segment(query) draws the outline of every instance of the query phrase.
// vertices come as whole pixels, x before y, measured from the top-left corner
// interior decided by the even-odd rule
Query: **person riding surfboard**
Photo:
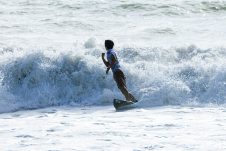
[[[105,40],[105,48],[107,52],[107,60],[105,60],[105,53],[102,53],[102,58],[103,62],[107,68],[106,73],[107,75],[110,69],[111,69],[113,73],[113,77],[117,85],[117,86],[123,95],[125,96],[126,100],[126,101],[137,102],[136,98],[127,90],[126,82],[126,78],[123,72],[120,68],[119,61],[118,61],[116,53],[114,49],[113,50],[114,44],[115,43],[111,40]]]

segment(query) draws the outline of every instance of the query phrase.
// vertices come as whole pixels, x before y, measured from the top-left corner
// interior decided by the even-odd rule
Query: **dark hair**
[[[110,49],[112,49],[114,45],[114,42],[111,40],[105,40],[105,46],[107,50]]]

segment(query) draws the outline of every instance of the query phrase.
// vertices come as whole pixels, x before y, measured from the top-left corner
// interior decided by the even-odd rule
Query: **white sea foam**
[[[27,151],[36,150],[92,150],[96,151],[105,150],[165,150],[169,151],[182,150],[221,150],[226,150],[225,146],[226,130],[225,124],[226,88],[226,45],[225,41],[226,33],[226,0],[220,0],[139,0],[121,1],[97,0],[37,0],[33,1],[23,0],[0,0],[0,150]],[[139,101],[134,109],[116,112],[112,105],[113,98],[123,98],[114,81],[111,72],[107,76],[105,73],[106,67],[102,64],[101,53],[105,52],[104,39],[112,39],[115,43],[115,47],[122,69],[126,75],[128,89],[136,96]]]
[[[112,107],[81,107],[75,108],[62,106],[64,107],[54,107],[30,111],[21,111],[14,113],[10,113],[0,114],[1,138],[0,136],[1,150],[25,151],[36,150],[57,150],[61,151],[70,150],[88,150],[101,151],[105,150],[112,151],[118,150],[122,151],[141,150],[152,150],[157,151],[161,150],[174,151],[191,151],[196,150],[200,151],[213,150],[226,151],[225,140],[226,136],[225,125],[225,119],[226,113],[224,108],[218,107],[210,107],[200,108],[172,106],[164,107],[155,107],[151,109],[145,109],[139,108],[132,110],[128,110],[124,112],[115,112]]]
[[[21,108],[25,109],[45,107],[49,106],[76,103],[84,105],[96,105],[104,103],[110,103],[114,97],[123,98],[116,86],[111,74],[105,76],[105,68],[101,60],[100,56],[103,51],[100,44],[93,48],[87,48],[88,43],[93,44],[93,40],[89,39],[83,46],[78,46],[69,51],[35,50],[37,51],[12,49],[11,51],[5,51],[1,56],[8,59],[1,63],[2,85],[2,93],[7,92],[1,101],[2,106],[0,110],[1,112],[17,110]],[[159,105],[173,105],[177,104],[184,105],[193,103],[204,104],[212,103],[215,104],[225,104],[226,81],[225,77],[226,71],[226,56],[224,48],[208,49],[200,49],[194,46],[189,47],[164,49],[162,48],[140,48],[132,47],[120,48],[117,50],[122,68],[126,75],[129,90],[142,102],[142,106],[147,107]],[[8,93],[11,95],[6,99]],[[20,51],[20,55],[16,54]]]
[[[174,1],[127,1],[114,1],[110,2],[105,0],[97,1],[72,1],[68,0],[60,1],[56,0],[40,1],[13,0],[9,1],[0,0],[0,73],[1,87],[0,112],[43,107],[66,104],[83,104],[96,105],[111,102],[113,97],[123,98],[116,86],[111,75],[105,76],[105,69],[100,56],[104,49],[104,39],[113,39],[122,68],[126,75],[129,90],[142,102],[143,106],[165,105],[172,104],[204,104],[208,103],[225,104],[225,71],[225,51],[226,47],[225,42],[226,33],[225,28],[225,1],[214,0],[210,1],[203,0],[191,1],[178,0]]]

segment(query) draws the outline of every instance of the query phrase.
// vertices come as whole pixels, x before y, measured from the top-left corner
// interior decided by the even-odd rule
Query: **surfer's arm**
[[[110,70],[110,66],[109,62],[105,60],[104,55],[105,57],[105,53],[102,53],[102,60],[106,67],[107,67],[106,72],[107,75],[109,71]]]
[[[106,67],[109,67],[109,62],[105,60],[104,55],[105,57],[105,53],[102,53],[102,60]]]

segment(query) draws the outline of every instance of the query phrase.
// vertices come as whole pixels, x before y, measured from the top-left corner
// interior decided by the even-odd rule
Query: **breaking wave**
[[[84,47],[79,48],[75,47],[72,51],[60,52],[53,50],[39,50],[31,51],[15,48],[1,48],[0,56],[1,60],[0,65],[1,84],[0,93],[0,113],[7,112],[23,109],[31,109],[51,106],[80,104],[81,105],[96,105],[111,104],[113,98],[123,98],[116,86],[111,75],[105,75],[105,68],[101,60],[100,55],[103,50],[97,46],[93,45],[89,45],[86,43]],[[226,104],[226,48],[216,48],[202,49],[192,46],[183,48],[172,48],[168,49],[158,48],[144,48],[126,47],[117,49],[122,68],[126,75],[129,90],[141,101],[140,106],[147,107],[161,105],[211,104]]]

